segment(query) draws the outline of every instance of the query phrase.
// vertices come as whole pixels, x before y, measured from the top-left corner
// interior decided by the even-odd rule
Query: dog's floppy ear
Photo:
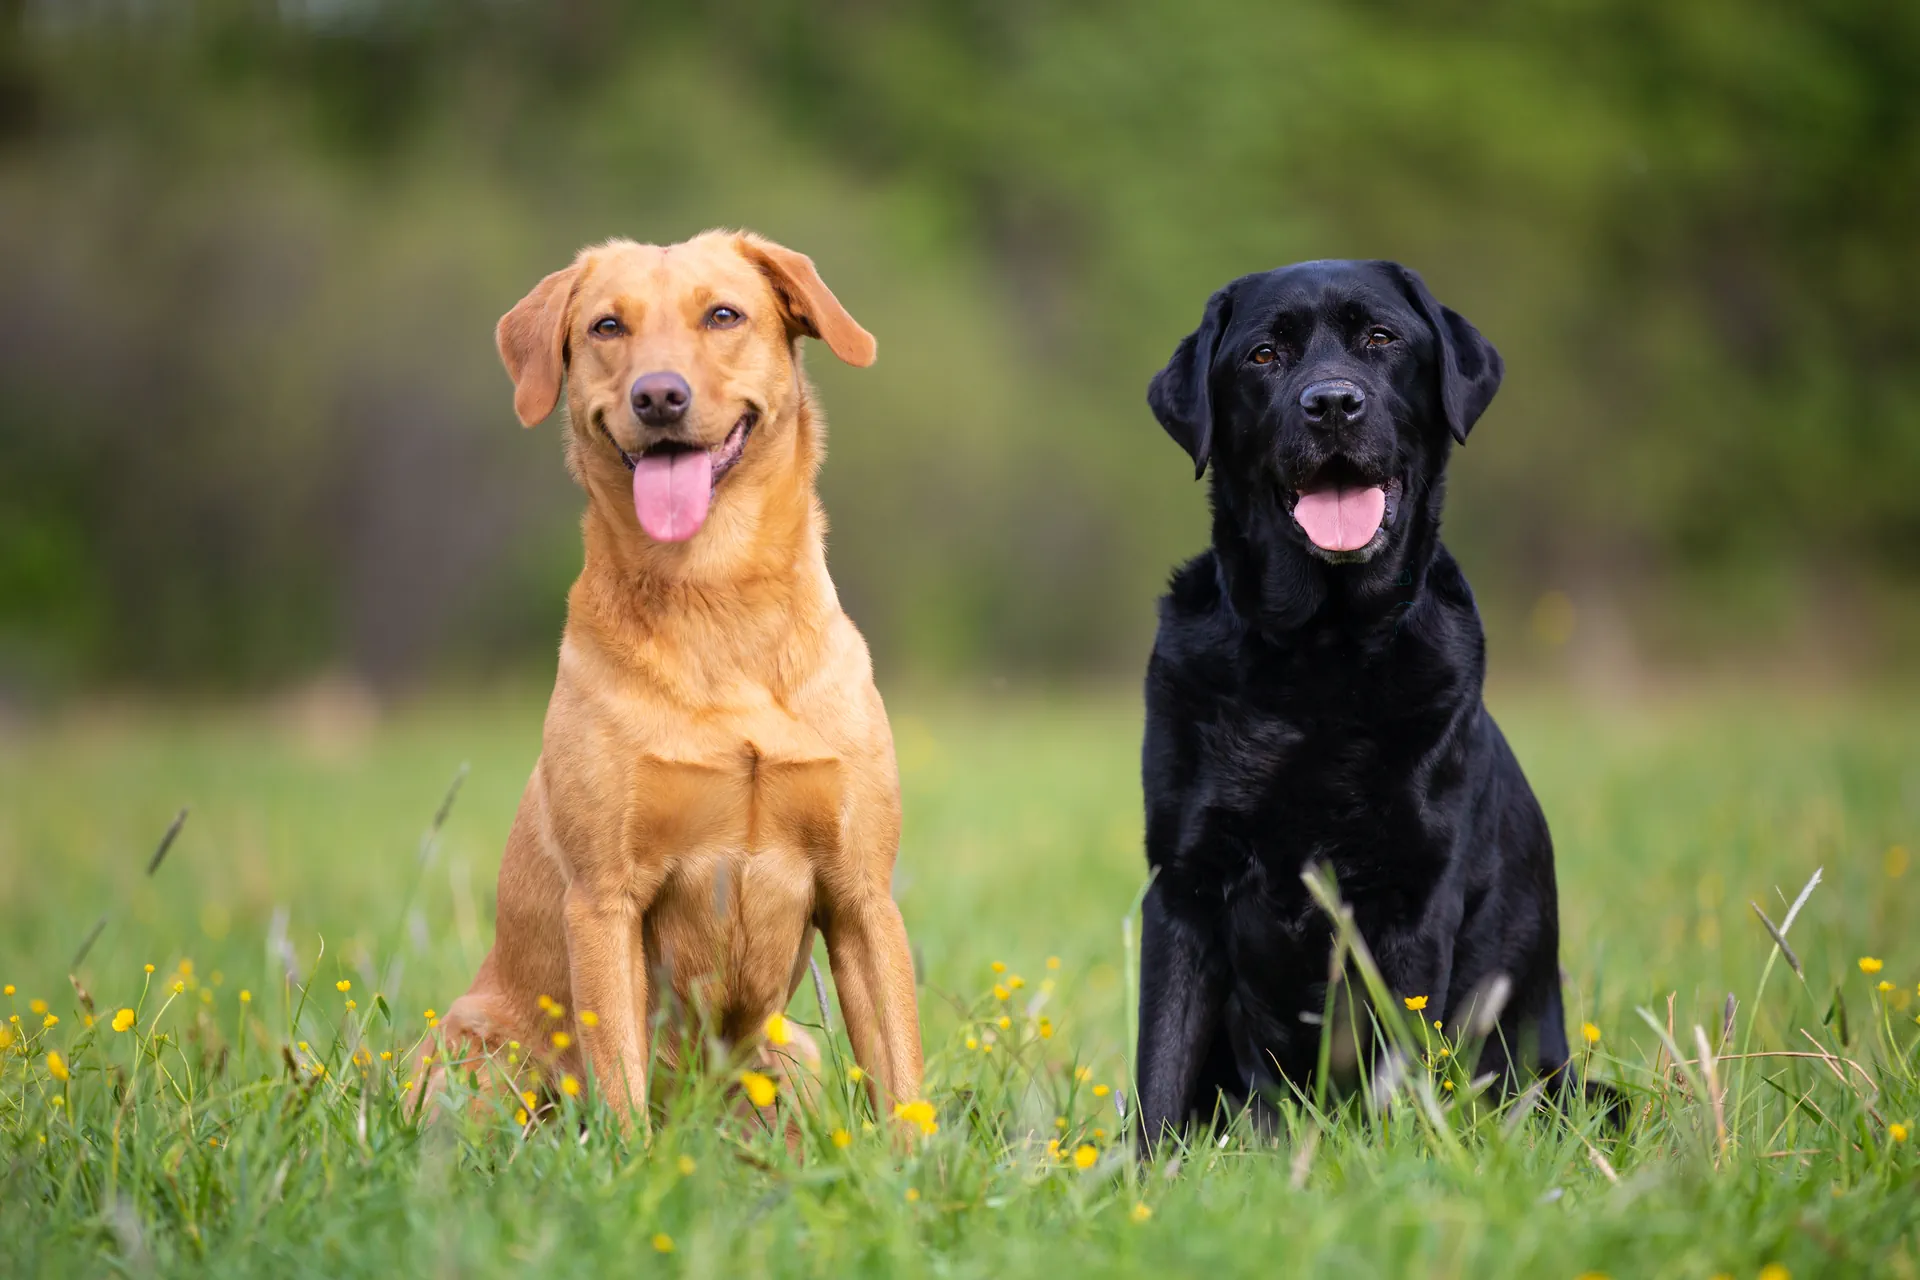
[[[547,275],[497,323],[496,340],[498,350],[515,387],[514,407],[523,426],[536,426],[551,413],[557,401],[567,359],[567,327],[573,292],[581,268],[577,264]]]
[[[737,236],[738,251],[766,275],[786,315],[790,334],[800,334],[824,340],[837,357],[855,367],[871,366],[876,356],[876,340],[853,318],[820,277],[810,257],[748,232]]]
[[[1384,264],[1398,274],[1407,294],[1424,316],[1436,339],[1441,383],[1441,400],[1447,423],[1456,442],[1464,444],[1471,429],[1495,396],[1503,378],[1504,362],[1497,349],[1462,316],[1437,301],[1416,271],[1396,263]]]
[[[1232,317],[1232,286],[1216,291],[1208,301],[1200,326],[1180,342],[1166,366],[1152,378],[1148,390],[1148,404],[1162,426],[1193,458],[1196,480],[1204,474],[1210,458],[1213,428],[1213,414],[1210,390],[1210,373],[1217,346]]]

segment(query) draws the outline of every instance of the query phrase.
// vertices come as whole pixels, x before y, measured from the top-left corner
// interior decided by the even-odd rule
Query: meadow
[[[1580,1107],[1563,1117],[1503,1103],[1460,1070],[1455,1029],[1407,1019],[1405,1068],[1354,1099],[1291,1104],[1271,1134],[1240,1126],[1146,1165],[1126,1147],[1130,907],[1142,886],[1135,694],[894,696],[907,822],[895,887],[917,950],[931,1109],[904,1151],[866,1108],[838,1041],[812,1093],[780,1092],[773,1107],[799,1137],[739,1118],[731,1073],[686,1083],[644,1141],[621,1137],[588,1090],[478,1111],[459,1104],[426,1127],[403,1100],[410,1059],[487,948],[498,852],[538,743],[542,696],[432,699],[377,719],[319,702],[265,710],[102,709],[0,728],[0,983],[0,1231],[0,1274],[37,1275],[241,1274],[1092,1275],[1227,1273],[1499,1277],[1920,1276],[1920,1024],[1920,865],[1920,699],[1911,694],[1814,696],[1760,687],[1585,701],[1528,686],[1490,698],[1542,798],[1558,845],[1569,1019],[1586,1071],[1617,1082],[1631,1102],[1623,1133]],[[1820,876],[1787,932],[1791,964],[1749,903],[1780,925],[1817,869]],[[815,991],[804,982],[789,1017],[820,1027]],[[150,875],[160,837],[184,805],[191,813]]]

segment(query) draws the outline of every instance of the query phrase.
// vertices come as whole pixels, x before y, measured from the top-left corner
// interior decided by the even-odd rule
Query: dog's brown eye
[[[1370,329],[1367,334],[1366,345],[1370,347],[1378,347],[1388,345],[1396,340],[1395,335],[1386,329],[1377,326]]]
[[[741,322],[743,315],[734,308],[722,305],[710,310],[706,318],[707,325],[712,328],[724,329],[733,327]]]
[[[1248,358],[1252,363],[1263,365],[1272,363],[1277,357],[1276,349],[1271,344],[1261,344],[1253,349]]]
[[[617,317],[607,316],[596,321],[592,327],[592,332],[596,335],[603,337],[612,337],[617,336],[623,331],[621,323]]]

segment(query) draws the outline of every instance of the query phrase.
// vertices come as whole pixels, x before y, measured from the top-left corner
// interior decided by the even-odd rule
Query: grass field
[[[373,724],[325,714],[105,712],[10,729],[0,742],[0,1011],[18,1016],[0,1053],[0,1272],[8,1276],[140,1274],[1195,1274],[1578,1277],[1920,1276],[1920,1159],[1916,1159],[1920,872],[1899,849],[1920,844],[1920,705],[1910,696],[1828,702],[1761,694],[1604,706],[1520,693],[1493,700],[1552,820],[1559,852],[1570,1022],[1598,1030],[1588,1066],[1631,1092],[1629,1131],[1502,1112],[1439,1054],[1438,1031],[1382,1104],[1359,1098],[1324,1116],[1296,1107],[1271,1137],[1240,1131],[1149,1168],[1127,1157],[1115,1103],[1126,1093],[1127,959],[1121,923],[1141,884],[1134,698],[894,700],[908,820],[896,886],[918,955],[935,1132],[901,1156],[866,1121],[837,1064],[810,1103],[779,1099],[803,1133],[804,1156],[730,1118],[720,1080],[688,1085],[645,1146],[618,1138],[590,1098],[558,1098],[558,1123],[454,1114],[422,1131],[399,1106],[396,1073],[485,952],[498,851],[539,738],[539,697],[433,703]],[[1749,899],[1777,922],[1817,867],[1823,875],[1789,932],[1800,974],[1774,953]],[[180,806],[193,812],[155,875],[144,866]],[[437,838],[422,836],[462,764],[465,781]],[[107,923],[69,984],[69,962],[103,912]],[[804,985],[791,1016],[817,1024],[817,1001]]]

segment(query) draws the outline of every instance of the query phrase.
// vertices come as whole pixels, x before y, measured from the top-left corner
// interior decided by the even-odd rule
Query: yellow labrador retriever
[[[918,1099],[923,1063],[907,932],[889,889],[901,822],[892,736],[862,637],[841,609],[824,560],[825,519],[813,485],[824,451],[824,424],[801,366],[799,339],[818,338],[848,364],[870,365],[876,348],[803,255],[750,234],[713,231],[667,247],[618,240],[583,251],[571,266],[547,276],[498,323],[497,339],[523,425],[543,422],[566,387],[568,468],[587,493],[584,568],[573,588],[541,750],[507,843],[498,883],[497,936],[472,985],[443,1020],[447,1051],[432,1080],[514,1042],[537,1050],[550,1085],[589,1078],[623,1120],[645,1125],[649,1062],[716,1035],[744,1054],[805,975],[815,927],[824,935],[845,1027],[882,1105]]]

